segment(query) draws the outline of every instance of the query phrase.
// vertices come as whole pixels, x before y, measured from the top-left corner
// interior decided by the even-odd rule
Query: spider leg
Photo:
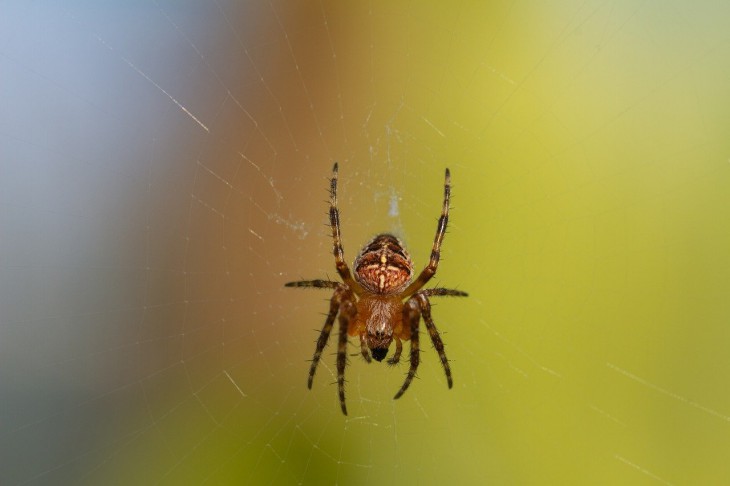
[[[360,341],[361,353],[366,362],[370,363],[371,362],[371,358],[369,350],[366,341],[365,334],[364,332],[360,334]]]
[[[420,362],[419,337],[419,328],[420,314],[418,301],[414,299],[409,299],[404,306],[404,320],[408,322],[410,326],[410,338],[411,342],[410,349],[410,367],[405,380],[401,388],[394,397],[394,399],[400,398],[410,385],[415,375]],[[398,350],[395,352],[398,354]]]
[[[398,363],[400,359],[402,352],[402,348],[403,348],[401,339],[396,335],[394,337],[396,344],[396,350],[394,354],[387,362],[390,365],[394,365]]]
[[[451,185],[449,168],[445,169],[444,196],[442,211],[438,223],[429,263],[422,271],[416,280],[411,283],[403,293],[404,297],[409,297],[424,286],[435,274],[437,270],[440,257],[440,251],[442,242],[447,228],[450,199],[450,191]]]
[[[289,282],[284,285],[287,287],[302,287],[325,288],[335,289],[342,284],[338,282],[318,279],[319,280],[303,281],[299,281]]]
[[[346,295],[347,290],[343,287],[339,287],[334,293],[330,301],[330,309],[323,327],[318,338],[309,373],[308,384],[308,388],[311,389],[312,387],[314,376],[323,350],[327,343],[336,317],[341,304]],[[294,283],[307,283],[305,282],[291,282]]]
[[[345,396],[345,380],[344,375],[347,359],[346,349],[348,338],[348,328],[350,320],[354,315],[355,311],[355,306],[349,301],[345,301],[342,306],[339,318],[339,333],[337,357],[337,373],[338,393],[342,411],[344,415],[347,415]]]
[[[329,217],[333,240],[333,252],[337,270],[344,283],[359,295],[362,291],[361,288],[353,278],[349,267],[344,259],[344,251],[342,246],[340,229],[339,212],[337,205],[338,164],[336,162],[333,167],[333,174],[330,183],[330,202]]]
[[[439,355],[441,361],[446,375],[448,388],[452,388],[453,382],[450,367],[444,350],[444,346],[431,315],[431,308],[430,303],[425,293],[427,291],[422,291],[415,294],[414,298],[418,300],[421,313],[432,342]]]
[[[437,296],[461,296],[465,297],[468,296],[468,293],[461,291],[453,289],[439,288],[433,288],[429,289],[425,289],[418,292],[426,297]]]

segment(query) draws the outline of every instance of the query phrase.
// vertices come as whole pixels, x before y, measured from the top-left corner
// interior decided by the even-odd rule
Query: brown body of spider
[[[338,166],[335,162],[330,183],[330,203],[329,216],[334,245],[333,250],[337,270],[343,282],[327,280],[296,281],[284,284],[289,287],[309,287],[334,289],[327,318],[319,336],[309,373],[308,386],[311,390],[314,377],[322,352],[328,341],[335,320],[339,314],[339,332],[337,356],[338,393],[342,411],[347,416],[344,386],[344,373],[347,360],[346,349],[349,336],[359,336],[361,353],[366,362],[371,362],[371,357],[380,362],[386,357],[390,345],[395,339],[396,351],[387,363],[393,365],[399,362],[402,351],[402,341],[410,341],[410,367],[404,383],[394,398],[399,398],[409,387],[420,363],[419,340],[419,324],[422,317],[444,368],[449,389],[453,384],[451,372],[442,341],[432,318],[429,296],[468,296],[464,291],[442,288],[421,289],[437,272],[442,241],[447,228],[450,198],[450,172],[445,170],[444,199],[429,262],[413,282],[414,268],[410,257],[399,240],[391,234],[379,234],[363,248],[354,262],[354,278],[345,260],[341,240],[337,194]]]

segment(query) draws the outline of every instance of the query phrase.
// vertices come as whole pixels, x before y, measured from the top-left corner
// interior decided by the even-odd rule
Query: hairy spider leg
[[[339,285],[335,291],[330,301],[330,309],[323,327],[318,338],[309,373],[308,384],[308,389],[312,388],[314,376],[323,351],[328,341],[333,325],[335,319],[340,308],[342,301],[346,298],[347,291],[346,287]],[[293,282],[291,284],[311,283],[309,282]],[[300,286],[298,285],[292,285],[286,284],[289,286]]]
[[[450,367],[444,350],[444,346],[431,315],[431,308],[430,303],[426,295],[426,291],[415,293],[414,297],[418,300],[422,316],[434,347],[438,353],[446,375],[448,386],[448,388],[452,388],[453,384]]]
[[[368,346],[367,347],[366,335],[363,331],[359,333],[360,342],[361,354],[367,363],[371,363],[371,358]]]
[[[347,264],[344,258],[344,252],[341,239],[339,212],[337,205],[338,164],[335,162],[333,169],[333,174],[330,183],[330,204],[329,217],[333,240],[333,253],[335,258],[336,268],[344,283],[352,289],[359,296],[362,292],[360,285],[355,281]]]
[[[402,352],[403,347],[401,338],[397,335],[394,335],[394,339],[396,343],[396,349],[394,355],[386,362],[390,365],[394,365],[398,363],[400,359]]]
[[[419,320],[423,317],[432,342],[438,353],[447,378],[448,387],[452,388],[453,384],[450,367],[445,353],[444,346],[431,315],[428,296],[468,296],[466,292],[452,289],[440,288],[420,290],[404,304],[404,322],[410,322],[410,334],[411,344],[410,367],[405,382],[394,398],[400,398],[410,385],[414,377],[420,361],[419,340]],[[389,360],[389,364],[396,364],[399,360],[402,349],[401,340],[395,335],[397,347],[395,355]]]
[[[461,296],[465,297],[468,296],[468,293],[459,290],[443,288],[431,288],[419,291],[419,293],[423,295],[428,297],[433,296]]]
[[[448,222],[448,217],[450,201],[450,191],[451,187],[450,172],[447,167],[445,171],[444,196],[442,211],[437,225],[437,229],[432,249],[429,263],[422,271],[416,280],[409,285],[403,293],[406,298],[411,296],[425,285],[435,274],[437,270],[440,257],[440,250]]]
[[[342,285],[339,282],[326,280],[312,280],[310,281],[301,281],[289,282],[284,285],[287,287],[302,287],[325,288],[335,289]]]
[[[349,299],[343,302],[339,318],[339,334],[337,356],[337,373],[338,393],[342,411],[344,415],[347,415],[345,396],[345,371],[347,360],[346,350],[348,341],[348,331],[349,323],[354,317],[356,311],[354,305]]]
[[[410,365],[408,373],[402,386],[393,399],[399,399],[410,385],[415,375],[420,362],[419,337],[419,323],[421,315],[418,302],[417,300],[412,298],[407,301],[404,305],[403,310],[404,321],[409,322],[410,332]]]

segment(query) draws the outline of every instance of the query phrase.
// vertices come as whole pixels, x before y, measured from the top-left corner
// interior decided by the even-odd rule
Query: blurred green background
[[[0,8],[0,390],[0,483],[9,484],[720,484],[730,482],[730,393],[725,380],[730,372],[730,54],[729,7],[721,2],[470,2],[448,5],[441,2],[74,2],[59,6],[44,2],[6,2]],[[286,281],[336,276],[326,221],[327,180],[334,160],[339,161],[342,228],[348,262],[373,234],[389,230],[401,236],[418,266],[426,264],[440,208],[444,167],[452,169],[453,205],[436,284],[469,291],[469,299],[434,299],[434,316],[452,363],[455,385],[448,391],[436,351],[425,345],[417,380],[399,401],[392,400],[408,369],[351,358],[347,371],[349,417],[341,416],[336,394],[333,346],[326,348],[312,391],[306,389],[307,370],[330,294],[282,287]]]

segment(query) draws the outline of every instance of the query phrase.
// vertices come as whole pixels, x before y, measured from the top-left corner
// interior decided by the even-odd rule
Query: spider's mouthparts
[[[383,360],[386,356],[388,352],[388,348],[375,348],[370,350],[373,358],[374,359],[379,362]]]

